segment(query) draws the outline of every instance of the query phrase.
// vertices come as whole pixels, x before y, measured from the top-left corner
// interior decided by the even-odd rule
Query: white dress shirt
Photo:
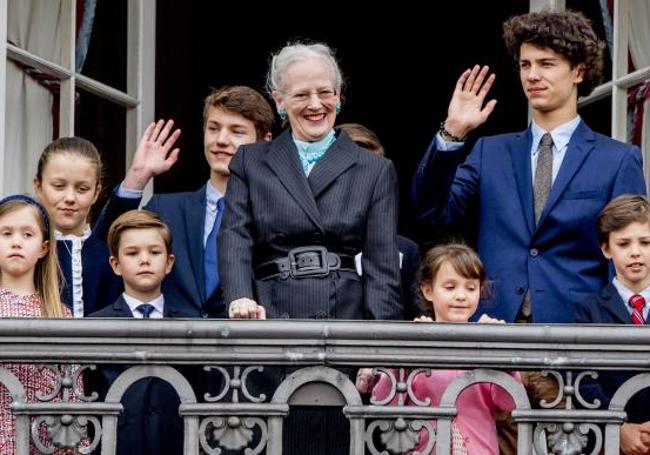
[[[567,151],[568,145],[572,135],[579,124],[581,120],[580,116],[576,116],[575,118],[555,128],[550,133],[553,140],[552,155],[553,153],[552,172],[552,183],[554,183]],[[531,151],[531,161],[532,181],[534,185],[534,182],[537,160],[539,153],[539,145],[543,135],[548,132],[543,129],[533,121],[531,125],[532,138]]]
[[[56,230],[54,231],[55,237],[57,241],[68,241],[63,243],[71,256],[71,281],[70,285],[72,289],[73,303],[72,301],[73,317],[80,318],[84,316],[83,287],[83,267],[81,254],[84,241],[91,235],[90,225],[86,225],[84,232],[81,236],[70,234],[65,235]]]
[[[134,318],[143,319],[143,314],[136,308],[142,304],[148,304],[154,307],[154,311],[150,314],[149,318],[154,319],[158,319],[163,318],[164,314],[164,297],[162,294],[154,300],[146,302],[143,302],[133,297],[123,293],[123,297],[125,301],[129,307],[132,313]]]

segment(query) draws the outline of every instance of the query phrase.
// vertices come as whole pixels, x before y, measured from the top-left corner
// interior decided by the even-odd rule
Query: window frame
[[[35,68],[59,80],[60,87],[59,127],[57,137],[74,135],[75,111],[75,90],[82,89],[111,103],[124,107],[126,111],[125,153],[126,171],[131,161],[141,135],[146,127],[154,118],[155,94],[155,64],[156,0],[128,0],[127,5],[127,92],[125,92],[75,71],[76,27],[75,23],[76,11],[76,0],[61,0],[63,13],[62,18],[63,41],[62,46],[62,65],[45,59],[7,42],[8,0],[0,0],[0,63],[0,162],[5,162],[5,119],[7,114],[6,99],[6,74],[7,60],[15,61]],[[4,172],[0,172],[0,191],[5,192]],[[151,184],[146,193],[151,193]]]

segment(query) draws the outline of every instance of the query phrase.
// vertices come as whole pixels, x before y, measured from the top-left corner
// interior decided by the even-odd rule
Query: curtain
[[[32,192],[32,180],[36,172],[36,167],[41,151],[53,139],[53,127],[52,114],[54,95],[47,87],[46,81],[40,80],[24,66],[7,60],[7,73],[5,131],[5,162],[3,168],[6,194]],[[8,0],[7,37],[10,42],[21,48],[50,61],[60,64],[61,56],[61,40],[60,17],[63,12],[60,0]]]
[[[630,32],[629,37],[629,48],[631,60],[635,69],[650,67],[650,2],[646,0],[631,0],[629,11]],[[642,148],[644,157],[644,167],[646,182],[650,182],[650,79],[630,92],[630,105],[634,110],[632,121],[632,129],[630,137]]]

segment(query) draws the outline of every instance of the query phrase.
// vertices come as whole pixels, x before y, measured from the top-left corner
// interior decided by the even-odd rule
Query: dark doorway
[[[174,118],[183,132],[180,144],[182,151],[181,159],[171,172],[155,180],[156,191],[164,192],[196,189],[207,180],[208,170],[203,158],[202,139],[202,101],[211,87],[244,83],[262,91],[269,55],[290,40],[298,38],[325,42],[335,49],[347,81],[346,101],[338,122],[360,122],[377,132],[400,176],[401,205],[400,228],[402,233],[421,239],[428,233],[418,233],[408,206],[410,181],[414,171],[440,121],[444,120],[447,106],[456,79],[463,70],[474,63],[489,64],[498,76],[491,95],[499,101],[496,110],[485,126],[475,133],[474,137],[525,128],[527,121],[525,100],[520,90],[514,63],[507,55],[501,39],[501,23],[511,15],[528,11],[528,0],[510,0],[497,2],[434,2],[425,6],[395,5],[388,7],[356,7],[358,13],[352,13],[342,4],[327,4],[317,7],[281,5],[263,7],[229,2],[180,2],[158,1],[157,22],[156,117]]]

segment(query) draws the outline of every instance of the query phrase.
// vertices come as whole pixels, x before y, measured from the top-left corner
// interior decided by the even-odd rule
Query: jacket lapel
[[[205,293],[204,262],[204,246],[203,244],[206,207],[206,184],[200,189],[193,193],[185,202],[185,213],[186,233],[189,245],[189,256],[194,274],[199,295],[199,299],[203,301]]]
[[[298,158],[298,153],[292,140],[290,130],[287,130],[279,136],[276,140],[272,142],[265,158],[267,164],[291,196],[321,232],[325,232],[320,221],[320,215],[311,189],[308,183],[301,165]]]
[[[514,169],[514,174],[523,211],[525,215],[526,222],[530,233],[534,233],[535,227],[533,204],[532,174],[531,169],[531,158],[530,154],[532,139],[532,134],[529,126],[527,130],[517,134],[509,145],[509,150]]]
[[[114,302],[113,307],[113,317],[119,317],[134,318],[133,314],[125,300],[124,301],[123,295],[119,295],[121,296]]]
[[[540,217],[539,225],[541,225],[547,215],[558,201],[569,183],[585,161],[594,146],[594,134],[592,130],[587,127],[583,121],[581,121],[572,136],[562,163],[556,178],[551,189],[548,200]]]
[[[314,199],[317,199],[324,190],[340,175],[355,164],[357,160],[359,151],[356,145],[345,132],[340,132],[339,136],[322,158],[315,165],[309,175],[308,182],[311,188]]]
[[[627,324],[631,324],[631,316],[625,307],[625,303],[620,296],[620,295],[612,283],[609,283],[603,290],[601,293],[602,298],[600,303],[608,314],[609,313],[615,323]]]

